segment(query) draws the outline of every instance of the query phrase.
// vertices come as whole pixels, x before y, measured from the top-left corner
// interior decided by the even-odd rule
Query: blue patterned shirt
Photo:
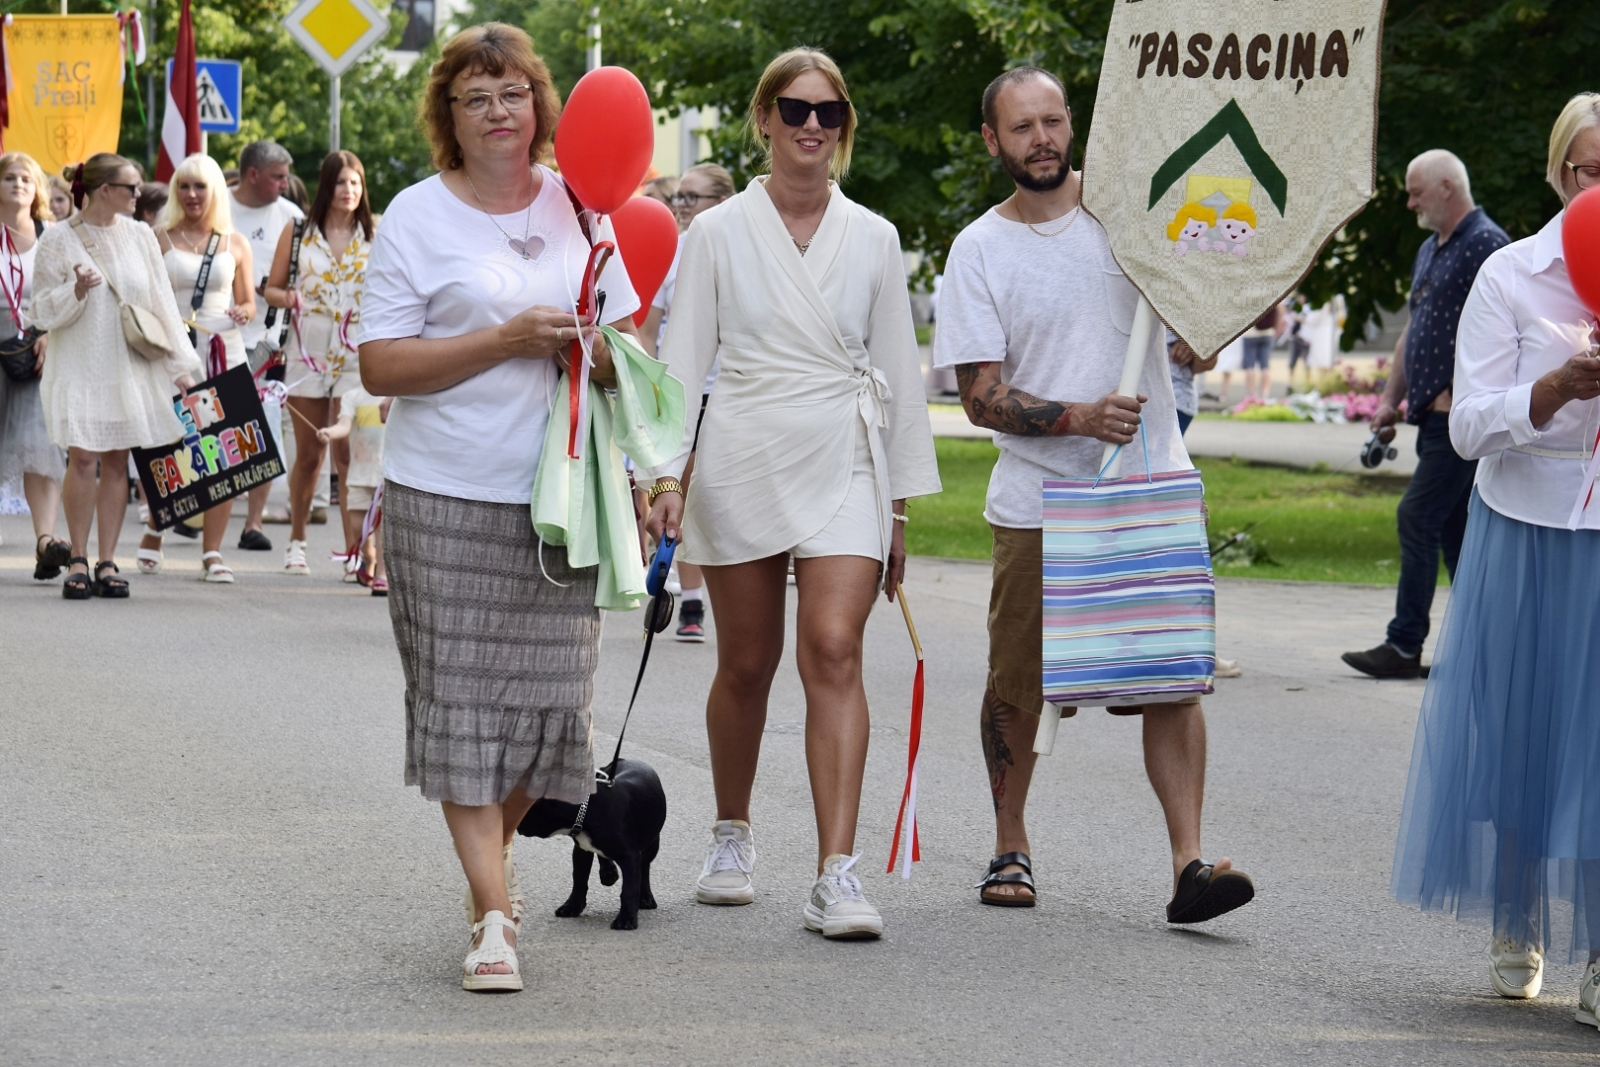
[[[1457,326],[1464,305],[1481,266],[1493,252],[1510,243],[1508,235],[1477,206],[1465,216],[1441,248],[1436,234],[1424,241],[1416,256],[1409,304],[1411,313],[1404,352],[1407,393],[1407,422],[1420,423],[1425,412],[1442,391],[1450,387],[1454,375]]]

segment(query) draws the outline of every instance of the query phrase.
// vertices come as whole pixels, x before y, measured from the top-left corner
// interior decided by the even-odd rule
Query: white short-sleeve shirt
[[[360,327],[360,340],[453,337],[500,325],[535,304],[574,311],[589,250],[559,176],[540,165],[541,188],[529,210],[494,217],[454,196],[437,174],[403,191],[391,202],[375,238],[367,272]],[[528,504],[559,372],[553,359],[511,359],[439,392],[397,397],[384,430],[384,477],[417,490],[471,500]],[[607,294],[601,318],[608,323],[629,316],[641,306],[619,255],[612,255],[597,284]],[[509,245],[525,239],[539,254],[526,260]],[[609,222],[602,224],[595,240],[615,240]]]
[[[278,244],[288,223],[303,218],[304,214],[296,205],[282,197],[262,207],[247,207],[230,193],[233,228],[245,237],[252,251],[252,270],[251,287],[258,292],[255,315],[250,322],[240,327],[245,349],[251,348],[265,336],[266,300],[259,295],[261,283],[269,276]],[[281,326],[285,313],[281,309],[275,317],[275,323]]]
[[[1000,361],[1002,381],[1042,399],[1065,402],[1092,402],[1118,389],[1139,293],[1114,261],[1104,229],[1093,217],[1081,212],[1066,231],[1047,237],[990,209],[958,235],[948,257],[940,293],[934,355],[935,367]],[[1042,528],[1042,481],[1048,478],[1093,479],[1101,466],[1103,443],[1083,436],[1031,437],[999,433],[995,440],[1002,453],[990,478],[984,517],[995,526],[1023,529]],[[1142,409],[1143,443],[1137,438],[1123,452],[1121,471],[1124,476],[1143,471],[1145,444],[1153,473],[1193,467],[1180,436],[1162,329],[1153,329],[1139,389],[1149,399]],[[1046,233],[1062,230],[1063,219],[1037,227]]]

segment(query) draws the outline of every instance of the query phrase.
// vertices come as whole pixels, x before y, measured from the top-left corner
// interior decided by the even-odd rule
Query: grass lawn
[[[1221,564],[1215,568],[1220,575],[1296,580],[1393,584],[1398,572],[1398,547],[1394,515],[1405,483],[1397,479],[1369,478],[1256,466],[1229,460],[1199,459],[1207,494],[1213,541],[1260,521],[1250,538],[1275,563]],[[936,445],[944,493],[911,503],[906,545],[912,554],[985,559],[990,556],[990,533],[982,514],[988,476],[999,451],[986,440],[939,438]]]

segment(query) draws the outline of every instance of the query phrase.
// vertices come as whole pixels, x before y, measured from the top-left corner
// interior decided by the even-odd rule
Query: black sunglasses
[[[813,102],[778,96],[775,101],[780,116],[785,125],[798,128],[804,126],[813,110],[820,126],[827,129],[836,129],[841,127],[850,111],[850,103],[845,100],[836,100]]]

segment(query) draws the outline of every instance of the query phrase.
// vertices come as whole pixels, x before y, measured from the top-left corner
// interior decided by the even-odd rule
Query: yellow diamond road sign
[[[304,0],[283,21],[293,39],[333,78],[343,74],[368,48],[382,40],[390,29],[388,18],[367,0]]]

